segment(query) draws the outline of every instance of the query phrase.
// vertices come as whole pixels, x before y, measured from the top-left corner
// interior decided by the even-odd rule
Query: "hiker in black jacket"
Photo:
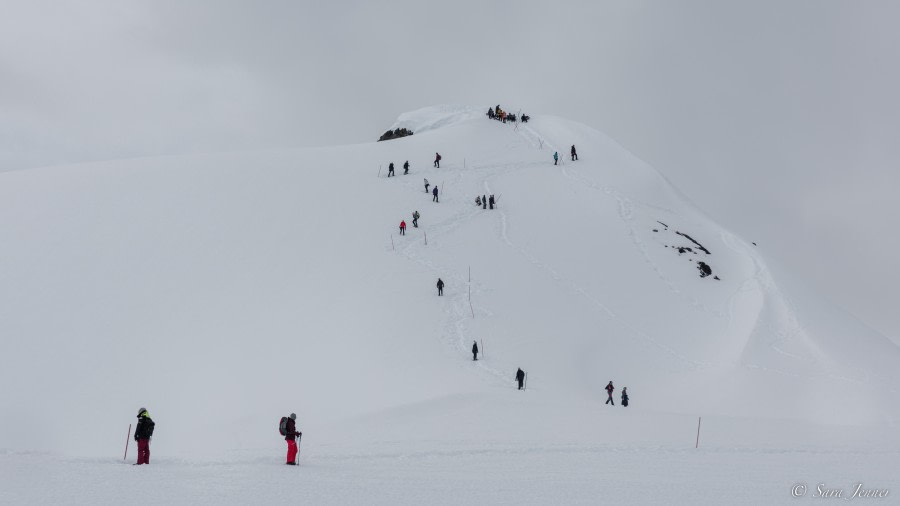
[[[524,371],[519,368],[516,374],[515,380],[516,379],[518,383],[518,389],[522,391],[524,384],[525,375]]]
[[[407,175],[409,170],[409,163],[407,159],[404,164],[403,166],[404,170],[404,175]]]
[[[477,361],[477,355],[479,351],[477,343],[477,341],[474,341],[473,344],[472,350],[473,356],[473,360]]]
[[[138,421],[133,438],[137,441],[138,451],[137,461],[135,465],[149,464],[150,450],[150,442],[155,426],[155,424],[145,408],[140,408],[137,416]]]
[[[627,387],[623,387],[621,394],[621,404],[623,407],[627,407],[629,402],[629,397],[627,393]]]
[[[392,161],[389,165],[388,177],[394,176],[394,165]]]
[[[296,458],[298,449],[297,445],[297,441],[302,435],[302,433],[296,430],[296,413],[292,413],[286,420],[284,435],[288,445],[286,465],[296,465]]]
[[[436,285],[438,289],[438,295],[442,297],[443,293],[444,282],[439,278]]]
[[[439,197],[438,199],[439,194],[439,191],[437,186],[436,186],[432,189],[433,201],[434,202],[439,202]]]
[[[579,159],[578,158],[575,146],[573,144],[571,147],[571,155],[572,161],[576,161]]]

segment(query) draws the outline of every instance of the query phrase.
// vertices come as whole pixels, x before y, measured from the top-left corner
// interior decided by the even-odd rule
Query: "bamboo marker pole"
[[[695,445],[695,449],[698,448],[699,444],[700,427],[701,421],[701,417],[698,417],[698,422],[697,437]]]
[[[130,424],[129,423],[128,432],[128,433],[126,437],[125,451],[124,453],[123,460],[124,462],[127,458],[127,452],[130,439],[131,429],[132,425]]]

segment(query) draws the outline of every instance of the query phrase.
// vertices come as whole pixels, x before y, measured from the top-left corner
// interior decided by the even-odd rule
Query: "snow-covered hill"
[[[279,462],[284,448],[275,428],[280,416],[296,410],[304,435],[303,469],[314,468],[319,483],[335,483],[333,472],[353,461],[397,468],[393,479],[421,479],[423,462],[442,470],[433,495],[379,496],[379,502],[478,502],[440,494],[469,475],[452,463],[477,466],[482,476],[525,480],[536,488],[513,486],[510,492],[539,503],[552,498],[527,463],[548,458],[556,470],[606,468],[618,451],[640,451],[650,461],[659,447],[674,468],[690,455],[698,415],[711,419],[711,444],[726,448],[840,447],[860,444],[858,427],[879,438],[897,428],[900,349],[798,284],[770,273],[765,251],[725,230],[689,203],[664,177],[598,131],[560,118],[539,115],[519,126],[487,120],[480,109],[442,106],[403,114],[394,127],[411,128],[415,135],[394,141],[327,148],[113,161],[0,174],[0,383],[0,445],[3,476],[29,476],[34,452],[49,452],[92,467],[95,480],[122,449],[125,430],[141,405],[157,420],[152,458],[179,473],[179,465],[223,458],[253,468]],[[165,469],[150,482],[159,503],[185,497],[217,503],[221,496],[166,491]],[[631,407],[604,406],[603,387],[611,380],[631,393]],[[568,482],[573,503],[586,500],[598,491],[589,473]],[[540,458],[524,457],[514,478],[498,470],[511,456],[541,449]],[[27,484],[12,499],[58,499],[51,490],[30,490]],[[528,391],[516,392],[513,377],[518,367],[528,371]],[[475,207],[475,195],[497,195],[496,210]],[[830,453],[823,466],[839,475],[844,458]],[[423,178],[441,189],[438,204],[425,191]],[[486,354],[476,363],[468,352],[475,339]],[[708,454],[700,469],[718,469],[723,462]],[[90,495],[92,501],[116,503],[117,493]],[[889,438],[887,460],[896,459],[899,445]],[[334,502],[358,502],[362,496],[333,496]],[[446,282],[444,298],[435,293],[438,276]],[[412,211],[421,211],[420,228],[412,228]],[[410,224],[406,236],[397,236],[401,219]],[[396,164],[397,177],[386,177],[389,162]],[[432,167],[435,151],[443,156],[440,169]],[[574,143],[580,160],[567,158]],[[701,278],[700,262],[712,270]]]

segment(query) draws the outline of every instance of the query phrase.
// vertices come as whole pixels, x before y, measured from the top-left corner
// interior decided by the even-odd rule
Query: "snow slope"
[[[560,118],[539,116],[519,127],[487,120],[477,108],[441,106],[403,114],[394,127],[410,127],[416,135],[388,142],[310,149],[113,161],[0,174],[0,383],[0,468],[12,502],[58,501],[116,503],[129,487],[146,487],[148,503],[247,502],[253,497],[284,498],[263,485],[279,467],[284,445],[274,430],[280,416],[296,410],[304,434],[302,474],[314,502],[469,503],[478,499],[444,494],[477,475],[484,500],[546,503],[564,488],[566,502],[591,502],[604,487],[592,480],[627,455],[628,468],[616,479],[630,485],[657,474],[670,477],[696,455],[704,455],[689,469],[722,479],[710,496],[692,493],[681,479],[683,503],[716,499],[740,479],[720,467],[735,460],[760,471],[752,487],[814,459],[825,478],[857,479],[840,474],[859,464],[884,483],[889,462],[896,462],[900,349],[802,288],[801,282],[772,275],[765,252],[724,229],[699,211],[658,173],[598,131]],[[143,405],[158,423],[148,481],[109,467],[122,448],[128,423]],[[633,402],[627,409],[604,406],[603,385],[627,386]],[[707,453],[690,453],[700,415],[712,432]],[[56,485],[38,487],[31,469],[54,461]],[[498,210],[484,210],[473,205],[476,194],[499,195]],[[122,489],[84,486],[111,474],[122,478]],[[527,392],[516,392],[513,379],[517,366],[529,372]],[[199,480],[193,488],[166,488],[171,475]],[[216,465],[249,481],[243,484],[206,473]],[[661,501],[663,485],[636,497],[635,503]],[[803,477],[785,476],[771,497],[788,500],[787,483]],[[440,203],[432,203],[422,178],[441,187]],[[483,359],[473,363],[469,349],[476,338],[485,349]],[[718,279],[699,277],[698,261],[707,262]],[[436,298],[436,278],[446,281],[445,298]],[[336,492],[343,475],[351,477],[345,496]],[[401,218],[411,226],[403,238],[396,233]],[[412,211],[421,211],[420,228],[411,228]],[[580,161],[566,158],[571,144],[577,145]],[[436,150],[444,156],[440,170],[431,166]],[[554,149],[564,158],[561,166],[552,166]],[[391,160],[399,175],[385,178]],[[407,496],[395,489],[413,480]],[[408,158],[412,174],[401,175]],[[230,482],[236,496],[221,491]]]

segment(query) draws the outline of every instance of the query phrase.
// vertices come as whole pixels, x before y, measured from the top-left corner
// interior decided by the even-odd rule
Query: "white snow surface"
[[[900,456],[898,347],[782,273],[773,276],[764,250],[727,231],[694,207],[657,172],[598,131],[563,119],[542,115],[518,126],[485,119],[482,108],[438,106],[401,115],[394,127],[412,128],[414,136],[386,142],[324,148],[111,161],[0,174],[0,504],[262,504],[297,500],[320,504],[771,504],[794,502],[789,489],[798,482],[852,490],[858,481],[900,495],[895,469]],[[126,430],[142,405],[156,421],[150,466],[122,466]],[[300,469],[283,465],[285,443],[275,430],[280,417],[294,411],[303,434]],[[497,210],[475,207],[475,195],[498,195]],[[512,380],[518,366],[528,372],[528,389],[518,392]],[[439,204],[425,193],[423,177],[441,189]],[[606,406],[603,386],[614,381],[616,407]],[[700,278],[696,264],[702,259],[720,279]],[[469,351],[475,339],[486,353],[475,363]],[[632,405],[619,407],[621,387],[628,386]],[[445,297],[436,297],[436,278],[445,280]],[[675,231],[685,233],[709,250],[708,255]],[[421,212],[420,228],[412,228],[412,211]],[[395,162],[397,177],[386,178],[388,162]],[[443,155],[440,169],[431,166],[436,151]],[[401,219],[409,225],[406,236],[397,236]],[[700,449],[693,448],[701,415]],[[567,158],[573,143],[581,159]]]

